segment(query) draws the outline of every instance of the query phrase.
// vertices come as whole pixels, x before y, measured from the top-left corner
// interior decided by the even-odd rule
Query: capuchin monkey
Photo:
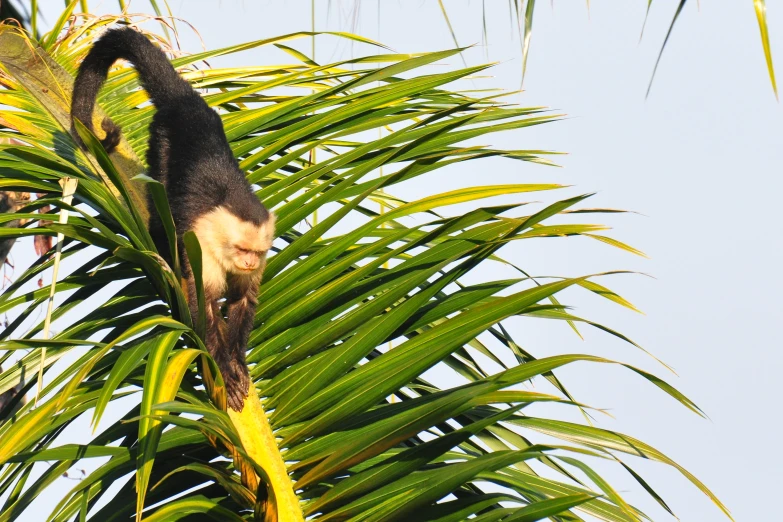
[[[228,406],[237,411],[242,410],[250,382],[245,356],[257,304],[257,292],[266,263],[266,255],[273,242],[275,217],[259,200],[239,168],[230,148],[220,118],[174,69],[163,52],[138,31],[130,28],[108,30],[93,46],[80,66],[73,93],[71,115],[92,131],[92,116],[97,96],[110,68],[117,59],[125,59],[135,66],[143,86],[157,110],[150,125],[149,147],[147,152],[148,174],[165,186],[177,232],[178,250],[187,284],[187,294],[191,317],[196,319],[198,310],[194,279],[182,239],[184,232],[193,231],[199,239],[202,251],[202,273],[206,305],[206,346],[219,367],[226,385]],[[151,212],[149,228],[159,252],[171,264],[166,234],[150,197],[148,204]],[[106,136],[101,142],[109,152],[119,143],[120,129],[108,118],[101,123]],[[226,297],[227,323],[223,318],[220,300]],[[74,131],[74,138],[83,145]]]

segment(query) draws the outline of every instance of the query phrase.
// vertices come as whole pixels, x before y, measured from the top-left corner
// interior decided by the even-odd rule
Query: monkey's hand
[[[223,374],[224,381],[226,386],[228,407],[238,412],[242,411],[245,400],[247,397],[250,384],[250,378],[248,369],[244,362],[233,359],[228,362],[229,367],[227,372]]]

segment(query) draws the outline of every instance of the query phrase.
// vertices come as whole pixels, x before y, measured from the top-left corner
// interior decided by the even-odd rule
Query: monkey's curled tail
[[[99,90],[106,79],[109,70],[117,59],[125,59],[134,65],[145,89],[156,107],[160,107],[171,103],[182,97],[195,94],[189,84],[179,76],[163,52],[139,32],[131,28],[127,27],[108,31],[96,41],[81,65],[74,85],[71,109],[71,118],[78,120],[93,132],[92,115]],[[116,147],[120,138],[120,129],[107,117],[101,124],[107,136],[102,140],[105,150],[110,151]],[[72,129],[73,136],[81,143],[76,132]]]

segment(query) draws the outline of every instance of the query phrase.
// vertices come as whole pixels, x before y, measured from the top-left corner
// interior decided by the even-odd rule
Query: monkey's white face
[[[208,268],[209,262],[205,258],[203,271],[205,286],[214,275],[217,267],[223,277],[225,273],[249,275],[263,270],[265,266],[266,254],[271,247],[274,235],[275,215],[270,213],[270,219],[259,226],[241,219],[222,207],[219,207],[198,219],[193,229],[198,238],[205,256],[210,256],[213,266]]]
[[[221,218],[225,227],[222,231],[221,241],[223,249],[224,264],[228,272],[237,273],[249,273],[259,270],[271,245],[274,232],[274,222],[267,222],[259,226],[241,220],[232,214],[225,212]]]

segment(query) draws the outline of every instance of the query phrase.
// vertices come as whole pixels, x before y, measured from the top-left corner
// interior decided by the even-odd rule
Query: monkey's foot
[[[245,365],[237,361],[229,361],[227,371],[223,372],[223,378],[226,386],[228,407],[238,412],[242,411],[245,400],[248,395],[250,380],[248,369]]]

